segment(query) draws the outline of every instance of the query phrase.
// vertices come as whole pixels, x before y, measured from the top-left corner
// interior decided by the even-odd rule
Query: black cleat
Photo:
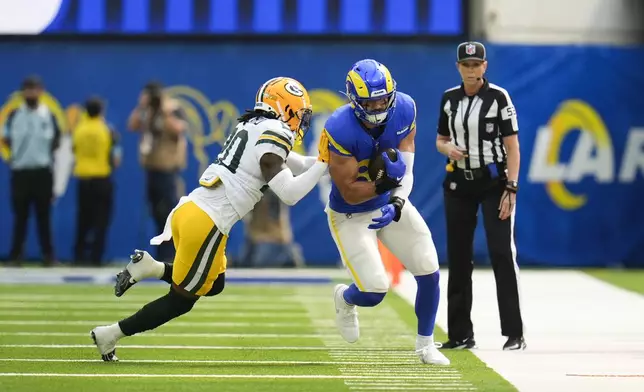
[[[126,268],[120,272],[116,276],[116,280],[114,288],[115,296],[118,297],[122,296],[125,292],[137,282],[132,277],[126,266]],[[137,263],[143,258],[144,254],[142,251],[136,251],[131,257],[130,255],[131,263]]]
[[[503,349],[504,351],[513,350],[524,350],[528,347],[527,346],[523,337],[523,336],[519,337],[509,337],[505,344],[504,343]]]
[[[476,348],[476,343],[473,337],[470,337],[463,340],[451,340],[451,339],[446,342],[442,344],[442,349],[471,349]]]
[[[114,288],[115,292],[115,296],[118,297],[122,296],[128,289],[137,282],[131,282],[131,274],[125,269],[117,274],[116,277],[116,282]]]

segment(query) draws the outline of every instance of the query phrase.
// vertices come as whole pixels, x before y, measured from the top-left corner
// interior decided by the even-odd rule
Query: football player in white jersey
[[[307,91],[297,80],[285,77],[277,77],[265,82],[257,92],[255,108],[241,116],[235,131],[229,136],[215,162],[209,166],[200,179],[200,186],[181,199],[167,219],[164,232],[150,241],[153,246],[172,239],[176,250],[174,263],[163,263],[155,260],[145,251],[135,251],[129,264],[117,276],[115,295],[119,297],[134,284],[142,279],[155,277],[171,284],[167,294],[147,304],[133,315],[111,325],[95,327],[90,333],[104,361],[116,361],[115,349],[118,339],[156,328],[190,311],[200,297],[217,295],[224,289],[226,262],[225,250],[229,232],[234,224],[250,211],[261,198],[263,190],[269,187],[286,204],[293,205],[311,191],[326,172],[329,153],[326,135],[321,137],[319,157],[303,157],[291,151],[295,143],[299,143],[308,129],[312,115],[312,109]]]

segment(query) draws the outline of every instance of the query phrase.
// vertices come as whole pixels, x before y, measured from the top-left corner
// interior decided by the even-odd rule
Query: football
[[[368,171],[369,177],[371,181],[375,181],[383,177],[386,173],[386,171],[383,157],[382,156],[382,151],[379,151],[374,158],[369,161]],[[389,159],[393,162],[397,161],[397,155],[396,150],[392,148],[387,148],[389,149],[384,150],[388,155]]]

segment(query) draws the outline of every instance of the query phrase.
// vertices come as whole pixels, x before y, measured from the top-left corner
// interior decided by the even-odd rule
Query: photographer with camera
[[[164,95],[163,86],[156,82],[150,82],[144,88],[140,95],[138,105],[131,113],[128,120],[128,128],[132,131],[143,133],[139,144],[140,162],[146,171],[147,195],[151,213],[156,225],[157,232],[163,232],[166,219],[173,207],[177,204],[179,197],[179,173],[186,166],[187,143],[186,137],[187,125],[180,107],[176,101]],[[170,261],[174,258],[174,249],[171,243],[167,242],[158,247],[157,260]]]

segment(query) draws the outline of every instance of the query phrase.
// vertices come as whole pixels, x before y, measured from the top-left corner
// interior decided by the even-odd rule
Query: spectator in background
[[[299,246],[293,242],[293,236],[289,216],[289,207],[280,200],[269,188],[252,211],[246,217],[246,241],[237,267],[302,267],[304,263]]]
[[[142,136],[139,147],[141,164],[146,169],[147,185],[147,193],[150,210],[156,225],[156,232],[163,232],[167,216],[178,202],[179,197],[178,186],[180,180],[179,173],[186,166],[187,143],[186,136],[187,124],[177,102],[163,95],[163,86],[155,81],[146,85],[140,95],[138,105],[131,113],[128,120],[128,128],[133,131],[141,132]],[[158,249],[157,260],[171,262],[174,257],[174,248],[172,242],[164,242]]]
[[[11,170],[11,194],[14,217],[13,239],[9,259],[17,263],[23,256],[23,250],[27,232],[27,223],[31,206],[35,205],[37,227],[44,265],[51,266],[54,262],[54,253],[51,237],[50,216],[53,199],[53,154],[60,142],[60,129],[54,116],[47,106],[39,102],[43,89],[43,84],[39,77],[32,76],[25,79],[22,84],[23,104],[8,115],[2,135],[11,152],[10,164]]]
[[[103,116],[104,110],[103,101],[97,97],[92,97],[85,103],[86,117],[78,124],[73,133],[73,148],[75,160],[74,176],[78,178],[77,223],[77,233],[74,254],[76,264],[84,264],[89,261],[96,266],[100,265],[104,252],[107,233],[111,216],[113,201],[113,186],[111,175],[114,168],[120,165],[121,159],[121,149],[119,145],[119,136],[106,122]]]

